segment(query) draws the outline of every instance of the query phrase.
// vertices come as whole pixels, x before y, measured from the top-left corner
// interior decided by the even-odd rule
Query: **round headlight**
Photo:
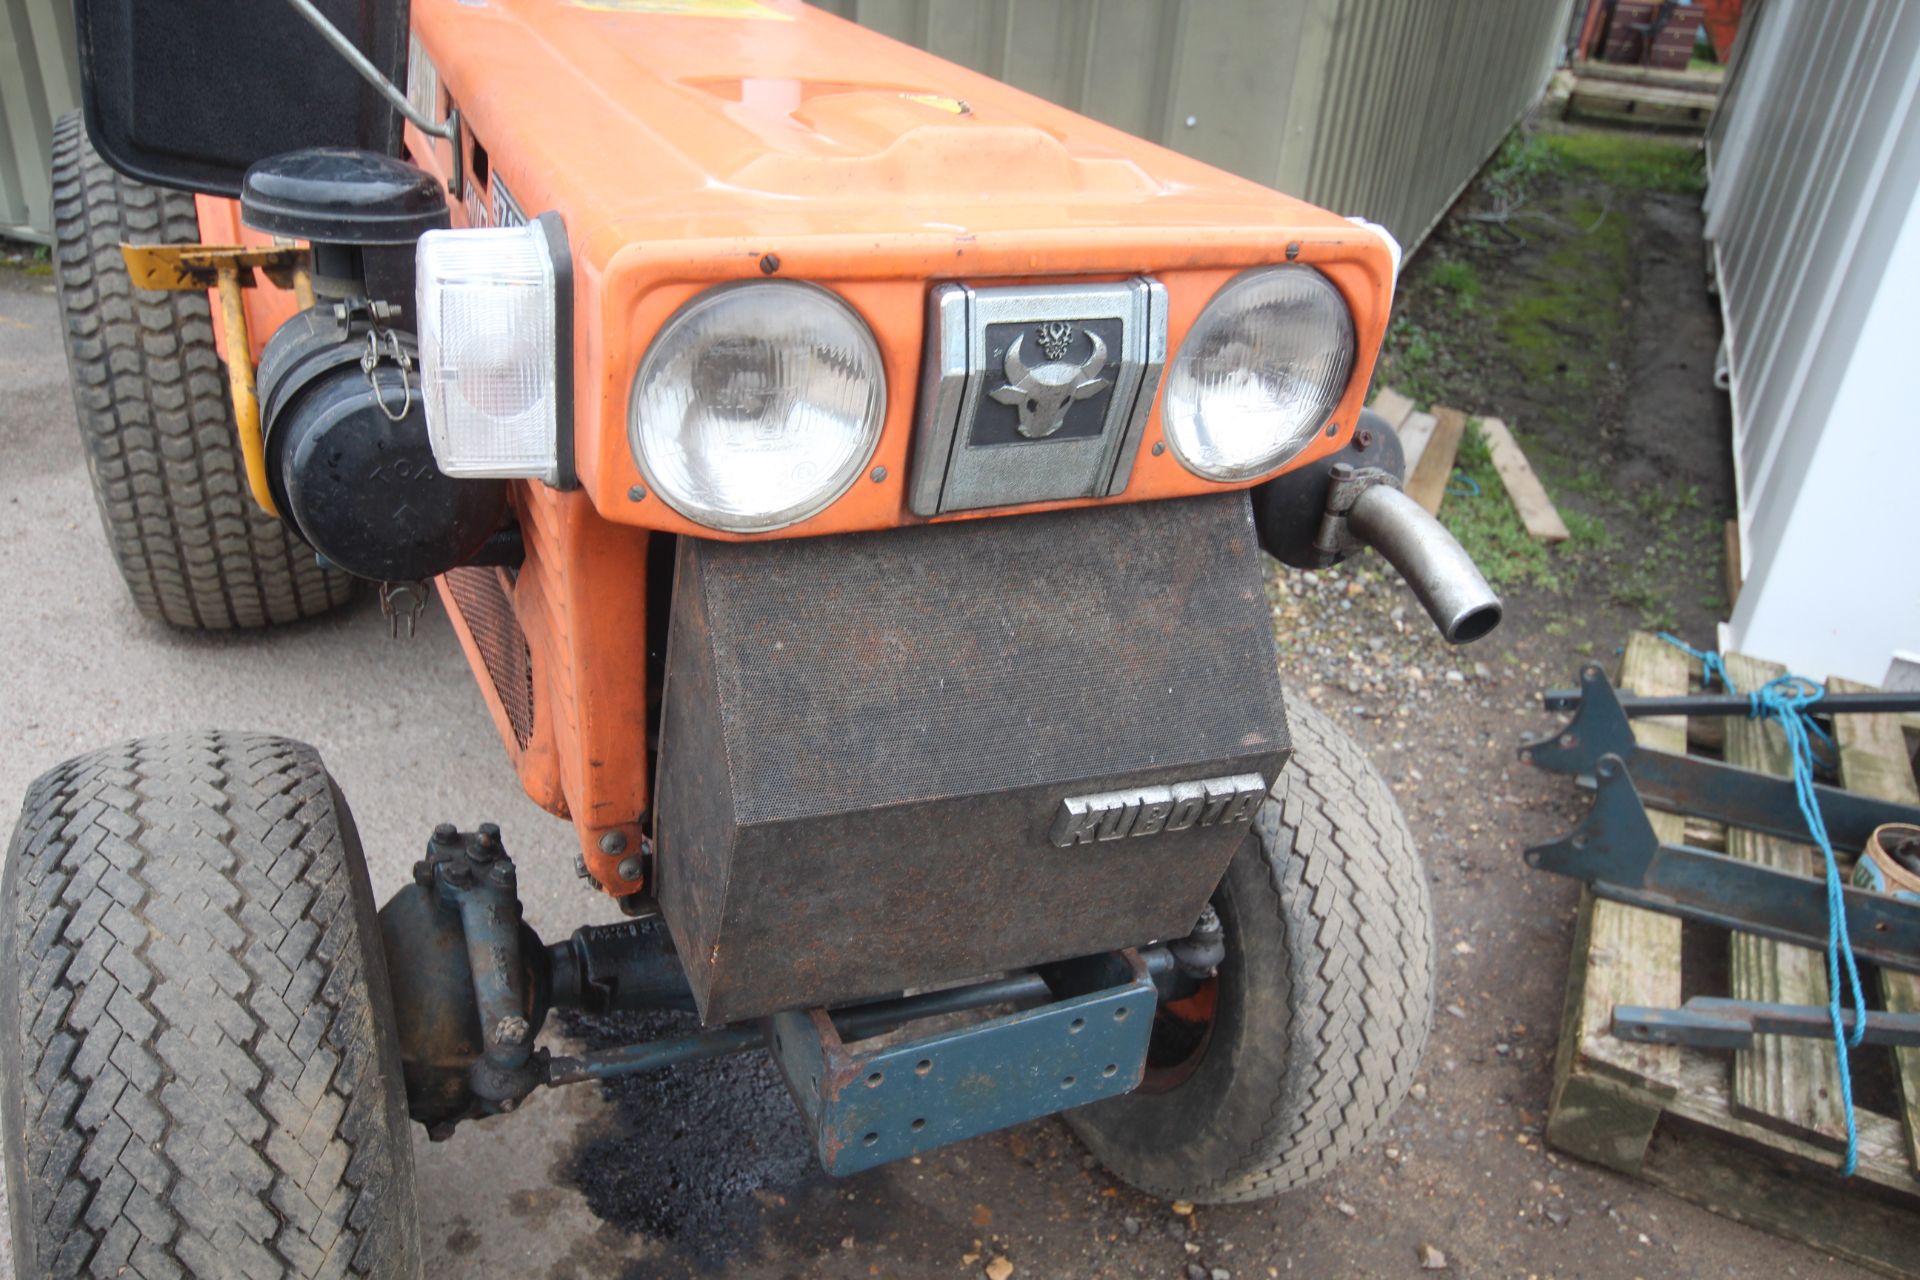
[[[1207,304],[1182,343],[1168,375],[1163,406],[1163,430],[1178,460],[1197,475],[1222,482],[1243,480],[1272,470],[1310,443],[1329,419],[1346,385],[1354,360],[1355,340],[1352,318],[1338,289],[1318,270],[1303,266],[1277,266],[1248,271],[1230,280]]]
[[[756,282],[715,287],[694,298],[667,322],[649,349],[636,374],[629,410],[629,439],[637,464],[657,495],[681,515],[714,528],[744,532],[781,528],[819,512],[846,491],[863,470],[879,438],[885,407],[885,385],[879,349],[868,327],[848,305],[824,288],[796,282]]]

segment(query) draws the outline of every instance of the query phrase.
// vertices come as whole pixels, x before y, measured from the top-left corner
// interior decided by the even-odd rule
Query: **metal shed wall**
[[[1912,376],[1920,327],[1920,6],[1905,0],[1769,0],[1749,9],[1736,66],[1709,142],[1707,221],[1724,317],[1745,582],[1732,615],[1730,643],[1812,675],[1836,674],[1878,683],[1898,650],[1920,650],[1920,559],[1912,555],[1914,487],[1920,476],[1920,432],[1913,424]]]
[[[824,8],[1142,136],[1345,214],[1360,214],[1385,225],[1409,248],[1424,236],[1548,83],[1567,27],[1571,0],[817,0]]]
[[[1544,87],[1556,60],[1572,0],[824,0],[822,7],[1115,125],[1335,210],[1382,222],[1409,248],[1426,233]],[[78,102],[70,0],[0,0],[0,232],[45,240],[51,224],[47,175],[51,120]]]
[[[79,104],[72,5],[61,0],[0,0],[0,233],[45,243],[51,234],[50,146],[54,118]]]

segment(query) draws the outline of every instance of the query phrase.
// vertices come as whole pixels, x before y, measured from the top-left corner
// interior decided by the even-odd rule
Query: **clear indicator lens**
[[[1351,315],[1337,288],[1319,271],[1303,266],[1278,266],[1246,272],[1225,284],[1196,319],[1169,371],[1162,411],[1164,432],[1178,459],[1195,474],[1219,481],[1240,481],[1268,472],[1302,450],[1328,421],[1343,392],[1353,367],[1355,340]]]
[[[446,475],[556,478],[557,405],[554,271],[542,231],[534,226],[428,232],[421,238],[417,257],[422,391],[435,461]]]
[[[864,470],[878,439],[885,408],[885,385],[878,347],[866,325],[850,307],[826,289],[800,283],[764,282],[718,287],[698,296],[670,320],[650,348],[637,373],[630,408],[630,439],[638,465],[660,498],[689,519],[734,532],[781,528],[813,515],[839,497]]]

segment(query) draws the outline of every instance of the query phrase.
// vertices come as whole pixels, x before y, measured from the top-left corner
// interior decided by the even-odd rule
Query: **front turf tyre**
[[[139,612],[152,621],[207,630],[251,628],[314,617],[348,601],[353,579],[322,567],[291,526],[267,514],[251,498],[205,293],[135,289],[120,252],[121,243],[192,243],[201,239],[192,195],[143,185],[113,171],[91,146],[78,114],[68,114],[56,124],[52,159],[55,226],[53,260],[73,392],[94,495],[111,551]]]
[[[401,1066],[374,903],[352,818],[313,749],[262,735],[201,733],[143,739],[74,759],[43,775],[29,791],[0,882],[0,1078],[0,1116],[18,1276],[414,1277],[421,1260]]]
[[[1066,1113],[1068,1122],[1097,1158],[1120,1179],[1166,1199],[1219,1203],[1266,1198],[1319,1179],[1380,1131],[1411,1085],[1430,1028],[1433,993],[1433,941],[1429,890],[1409,830],[1385,782],[1348,736],[1302,699],[1288,705],[1295,753],[1257,815],[1254,834],[1237,854],[1213,900],[1225,933],[1226,958],[1214,980],[1158,1013],[1145,1083],[1130,1095]]]

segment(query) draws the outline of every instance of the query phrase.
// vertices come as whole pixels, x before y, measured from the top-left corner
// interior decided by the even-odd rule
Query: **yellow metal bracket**
[[[214,290],[219,295],[230,395],[251,493],[258,504],[272,515],[280,516],[268,486],[250,337],[241,290],[257,283],[256,271],[277,287],[293,289],[300,308],[312,307],[314,301],[305,248],[286,246],[257,247],[193,245],[121,245],[122,254],[134,284],[142,289],[187,291]]]

